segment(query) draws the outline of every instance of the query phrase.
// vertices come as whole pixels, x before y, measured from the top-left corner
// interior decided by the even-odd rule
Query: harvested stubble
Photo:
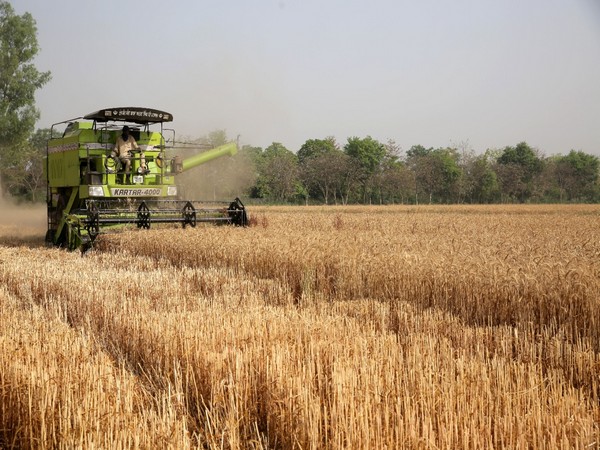
[[[143,390],[134,376],[122,367],[115,366],[109,355],[94,342],[95,337],[75,330],[59,318],[50,316],[37,304],[28,303],[10,294],[3,287],[0,291],[1,318],[0,325],[0,413],[2,433],[0,448],[146,448],[168,444],[177,445],[186,433],[185,422],[173,412],[171,402],[164,401],[167,408],[159,410],[153,407],[154,399]]]
[[[41,448],[81,443],[105,446],[106,436],[95,432],[100,416],[108,429],[123,430],[130,441],[114,439],[118,446],[139,446],[239,448],[585,448],[598,442],[598,360],[596,342],[599,254],[598,214],[590,208],[360,208],[267,208],[257,213],[269,218],[248,229],[204,227],[193,230],[159,230],[102,237],[100,248],[84,258],[55,250],[0,248],[0,277],[12,308],[3,307],[1,321],[38,327],[41,341],[52,342],[65,358],[56,363],[61,378],[49,377],[44,386],[14,377],[15,366],[32,371],[43,371],[45,358],[17,362],[9,349],[23,338],[2,333],[2,400],[9,399],[13,413],[0,416],[5,441]],[[99,395],[106,411],[86,410],[88,420],[70,429],[48,420],[47,393],[55,389],[78,393],[55,404],[54,414],[68,416]],[[80,366],[103,374],[108,388],[89,383],[85,394],[73,385]],[[64,343],[66,333],[89,347],[86,353]],[[104,391],[127,389],[126,407]],[[140,433],[138,421],[145,419],[155,433]],[[40,352],[35,343],[24,341],[30,355]]]

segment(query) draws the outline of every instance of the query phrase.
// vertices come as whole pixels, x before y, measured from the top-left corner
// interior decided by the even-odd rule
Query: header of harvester
[[[110,120],[115,121],[127,121],[142,124],[169,122],[173,120],[173,115],[167,112],[154,109],[137,107],[119,107],[104,109],[91,113],[83,117],[85,119],[101,122],[106,122]]]

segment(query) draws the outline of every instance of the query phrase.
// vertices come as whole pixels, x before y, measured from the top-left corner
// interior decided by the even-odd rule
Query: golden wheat
[[[438,207],[258,208],[252,228],[200,227],[191,230],[161,229],[101,236],[95,250],[86,255],[18,244],[0,246],[1,305],[0,381],[2,397],[1,432],[3,446],[49,447],[178,448],[588,448],[598,445],[598,301],[600,266],[600,216],[596,207]]]

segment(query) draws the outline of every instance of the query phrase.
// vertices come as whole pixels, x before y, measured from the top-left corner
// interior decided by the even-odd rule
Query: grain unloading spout
[[[237,152],[237,145],[234,143],[228,143],[210,150],[202,152],[184,159],[177,157],[174,158],[173,167],[175,173],[180,173],[209,162],[215,159],[225,156],[234,156]]]

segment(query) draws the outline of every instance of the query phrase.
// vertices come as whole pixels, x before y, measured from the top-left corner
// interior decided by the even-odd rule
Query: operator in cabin
[[[130,177],[131,167],[131,160],[134,150],[139,150],[139,147],[134,137],[129,134],[130,130],[128,126],[124,126],[122,129],[122,133],[117,139],[111,155],[114,158],[118,158],[124,168],[125,176],[125,183],[130,185],[131,181]],[[141,152],[141,166],[145,168],[145,161],[144,154]]]

